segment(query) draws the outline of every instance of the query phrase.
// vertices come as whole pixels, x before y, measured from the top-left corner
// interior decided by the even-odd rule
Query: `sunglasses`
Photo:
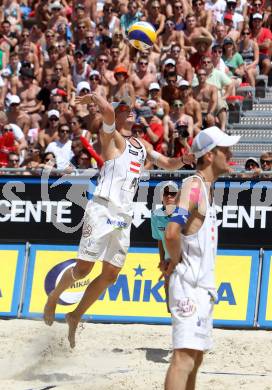
[[[49,121],[58,121],[59,119],[55,117],[51,117],[50,119],[49,117]]]
[[[27,34],[23,34],[20,36],[25,37],[29,37],[31,35]]]
[[[242,32],[242,35],[250,35],[250,32]]]
[[[144,62],[142,61],[138,63],[141,65],[148,65],[148,62]]]
[[[60,129],[62,130],[59,130],[59,133],[65,134],[66,133],[70,133],[70,130],[66,129],[68,130],[64,129]]]
[[[46,38],[50,38],[55,36],[54,35],[46,35]]]
[[[79,92],[82,93],[88,94],[90,92],[87,88],[84,88]]]
[[[183,104],[179,103],[175,104],[173,104],[174,109],[175,108],[179,108],[183,106]]]
[[[172,50],[173,53],[180,53],[180,50],[178,49],[176,50]]]
[[[85,29],[85,26],[78,26],[78,29]]]
[[[262,3],[256,3],[252,5],[255,7],[261,7],[262,5]]]
[[[101,58],[100,57],[99,62],[108,63],[108,59],[104,59],[103,57],[103,59]]]
[[[91,76],[90,79],[92,82],[94,80],[99,81],[100,80],[98,76]]]
[[[53,101],[53,104],[61,104],[63,102],[61,101]]]
[[[60,71],[63,69],[60,67],[54,69],[57,71],[61,70]]]
[[[202,64],[211,64],[211,61],[202,61]]]
[[[93,36],[87,36],[86,39],[93,39],[95,37]]]
[[[178,192],[173,192],[165,191],[163,194],[163,196],[168,196],[175,197],[177,193]]]
[[[183,9],[183,7],[181,6],[176,6],[173,8],[178,9]]]
[[[264,160],[262,159],[260,160],[261,164],[272,164],[272,160]]]
[[[12,163],[18,163],[19,161],[19,159],[10,159],[9,162]]]
[[[213,50],[213,54],[214,53],[222,54],[224,52],[221,50]]]

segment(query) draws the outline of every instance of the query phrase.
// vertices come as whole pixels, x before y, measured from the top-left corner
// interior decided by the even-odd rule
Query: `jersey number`
[[[139,175],[129,171],[127,171],[126,179],[125,180],[122,186],[122,189],[126,191],[134,193],[138,185],[139,181]]]

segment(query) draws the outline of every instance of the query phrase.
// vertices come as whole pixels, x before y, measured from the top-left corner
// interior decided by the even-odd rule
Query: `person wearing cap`
[[[175,208],[176,198],[178,191],[178,187],[176,183],[172,181],[161,182],[163,183],[160,189],[160,195],[162,203],[161,207],[157,208],[151,212],[151,226],[152,238],[157,241],[158,248],[159,252],[159,261],[158,268],[163,274],[167,268],[170,259],[165,243],[165,230]],[[164,285],[168,312],[170,312],[168,304],[169,299],[168,294],[168,285],[169,279],[165,277],[164,281]]]
[[[232,78],[236,87],[240,87],[239,86],[245,74],[245,68],[243,59],[241,55],[237,50],[234,41],[230,38],[226,37],[223,43],[223,54],[222,58],[225,64],[228,68],[228,76]]]
[[[102,85],[101,84],[101,77],[100,73],[96,70],[92,70],[89,76],[90,88],[91,86],[91,91],[103,97],[104,98],[106,98],[106,90],[104,86]]]
[[[253,157],[251,157],[247,159],[245,163],[245,170],[248,171],[254,172],[258,174],[261,172],[260,165],[257,159]]]
[[[232,22],[232,27],[240,33],[242,30],[244,22],[244,18],[240,13],[236,12],[237,2],[237,0],[226,0],[226,8],[225,13],[224,13],[220,22],[224,23],[224,21],[226,17],[227,14],[228,16],[228,20],[231,20]]]
[[[64,15],[62,11],[63,10],[63,6],[61,2],[57,0],[55,1],[54,1],[49,5],[49,9],[51,16],[51,17],[48,22],[48,28],[53,30],[56,31],[57,31],[58,27],[59,24],[63,24],[68,25],[68,21],[66,17]]]
[[[86,311],[99,297],[106,288],[115,281],[124,264],[126,256],[130,243],[130,231],[133,213],[133,201],[144,165],[146,157],[162,168],[175,170],[183,166],[184,162],[179,158],[168,158],[155,151],[145,142],[130,136],[124,138],[116,129],[116,122],[119,122],[119,126],[124,126],[125,121],[133,115],[129,106],[121,109],[121,102],[117,102],[117,106],[115,110],[111,104],[96,93],[83,96],[77,96],[76,104],[96,104],[103,118],[103,123],[100,133],[102,156],[106,162],[102,167],[97,186],[94,192],[93,199],[88,202],[85,213],[81,240],[77,257],[76,265],[65,271],[56,287],[50,294],[44,309],[44,320],[47,325],[51,325],[54,321],[56,305],[61,294],[74,282],[83,278],[91,271],[96,261],[100,260],[103,264],[101,274],[88,285],[82,298],[75,309],[66,315],[66,320],[69,328],[68,337],[71,347],[75,348],[75,335],[77,327],[82,316]]]
[[[129,80],[129,76],[128,71],[124,66],[120,65],[116,67],[115,67],[113,71],[115,80],[116,80],[116,84],[110,86],[109,97],[110,101],[121,101],[125,98],[126,99],[130,99],[131,105],[134,106],[135,104],[135,94],[134,89],[132,85]]]
[[[38,144],[44,149],[52,142],[57,140],[58,138],[58,130],[60,123],[59,118],[60,120],[60,113],[57,109],[52,109],[47,112],[46,118],[47,116],[46,121],[45,127],[39,130],[38,135]]]
[[[272,33],[268,28],[262,27],[263,21],[263,17],[261,13],[256,13],[252,15],[252,28],[251,35],[252,39],[256,40],[259,48],[259,63],[261,74],[268,75],[270,71],[271,67],[270,52],[271,49]]]
[[[30,116],[23,111],[20,106],[21,101],[18,95],[10,95],[8,100],[9,102],[9,108],[7,112],[7,115],[9,123],[16,123],[22,130],[25,136],[27,136],[30,128],[31,120]]]
[[[202,57],[210,54],[210,49],[212,42],[212,37],[205,36],[199,35],[201,36],[196,36],[192,38],[192,42],[194,47],[195,47],[196,51],[190,56],[189,61],[194,69],[196,70],[200,65]],[[197,0],[200,1],[202,0]]]
[[[217,248],[217,232],[216,209],[214,201],[214,183],[220,175],[228,172],[231,155],[230,147],[239,142],[240,136],[229,136],[216,127],[210,127],[200,132],[195,138],[192,145],[192,151],[197,159],[196,166],[196,173],[183,181],[179,194],[176,208],[173,212],[165,232],[166,247],[170,257],[169,267],[164,274],[169,278],[169,305],[172,317],[172,328],[173,356],[165,379],[165,390],[183,390],[195,388],[195,384],[197,372],[202,362],[204,353],[212,348],[212,317],[213,307],[217,297],[217,291],[215,281],[215,263]]]
[[[178,83],[178,87],[180,92],[180,99],[182,102],[184,106],[184,113],[191,116],[193,119],[194,126],[193,127],[193,134],[195,135],[201,130],[202,126],[202,122],[201,107],[198,101],[197,101],[193,98],[191,86],[187,80],[182,80]]]
[[[85,81],[89,79],[88,78],[91,72],[91,68],[89,64],[85,61],[84,54],[82,50],[79,49],[75,51],[74,55],[74,59],[75,63],[73,64],[71,68],[72,78],[74,85],[78,85],[81,81]]]
[[[157,83],[151,83],[149,86],[149,91],[150,99],[156,102],[157,106],[157,110],[156,114],[162,121],[164,117],[169,114],[169,109],[170,111],[169,105],[165,100],[161,98],[161,89],[159,84]]]

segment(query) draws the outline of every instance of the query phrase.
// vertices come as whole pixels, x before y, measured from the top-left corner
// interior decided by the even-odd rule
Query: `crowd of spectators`
[[[145,139],[152,144],[155,150],[170,156],[180,156],[189,153],[193,138],[204,127],[216,125],[225,130],[227,125],[228,97],[234,96],[238,87],[244,82],[254,87],[257,74],[268,75],[271,69],[272,37],[272,25],[271,2],[266,0],[113,0],[3,0],[0,9],[0,167],[26,168],[26,172],[47,166],[69,171],[101,166],[95,157],[100,153],[99,133],[102,122],[101,115],[94,104],[78,106],[75,102],[75,96],[95,92],[113,103],[114,107],[125,112],[128,106],[133,107],[133,115],[122,125],[120,130]],[[127,31],[132,24],[141,20],[149,21],[157,30],[158,38],[152,49],[141,52],[134,49],[127,40]],[[253,166],[254,158],[247,165]]]

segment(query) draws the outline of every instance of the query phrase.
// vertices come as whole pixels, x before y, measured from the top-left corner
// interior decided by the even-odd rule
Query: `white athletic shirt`
[[[121,155],[114,159],[105,161],[100,173],[97,186],[94,192],[94,196],[106,199],[126,213],[132,214],[133,210],[132,206],[133,204],[133,199],[138,187],[138,184],[141,172],[143,169],[146,156],[146,150],[143,144],[137,139],[138,147],[133,146],[126,138],[126,146],[124,151]]]
[[[205,184],[199,176],[192,176],[198,178],[201,182],[204,192],[206,207],[206,215],[203,223],[198,232],[190,235],[181,235],[182,246],[181,253],[182,262],[177,265],[179,272],[181,272],[185,281],[194,286],[199,286],[211,291],[215,291],[215,283],[214,276],[215,260],[217,249],[217,240],[218,238],[216,220],[216,213],[214,201],[213,199],[211,206],[210,203]]]

